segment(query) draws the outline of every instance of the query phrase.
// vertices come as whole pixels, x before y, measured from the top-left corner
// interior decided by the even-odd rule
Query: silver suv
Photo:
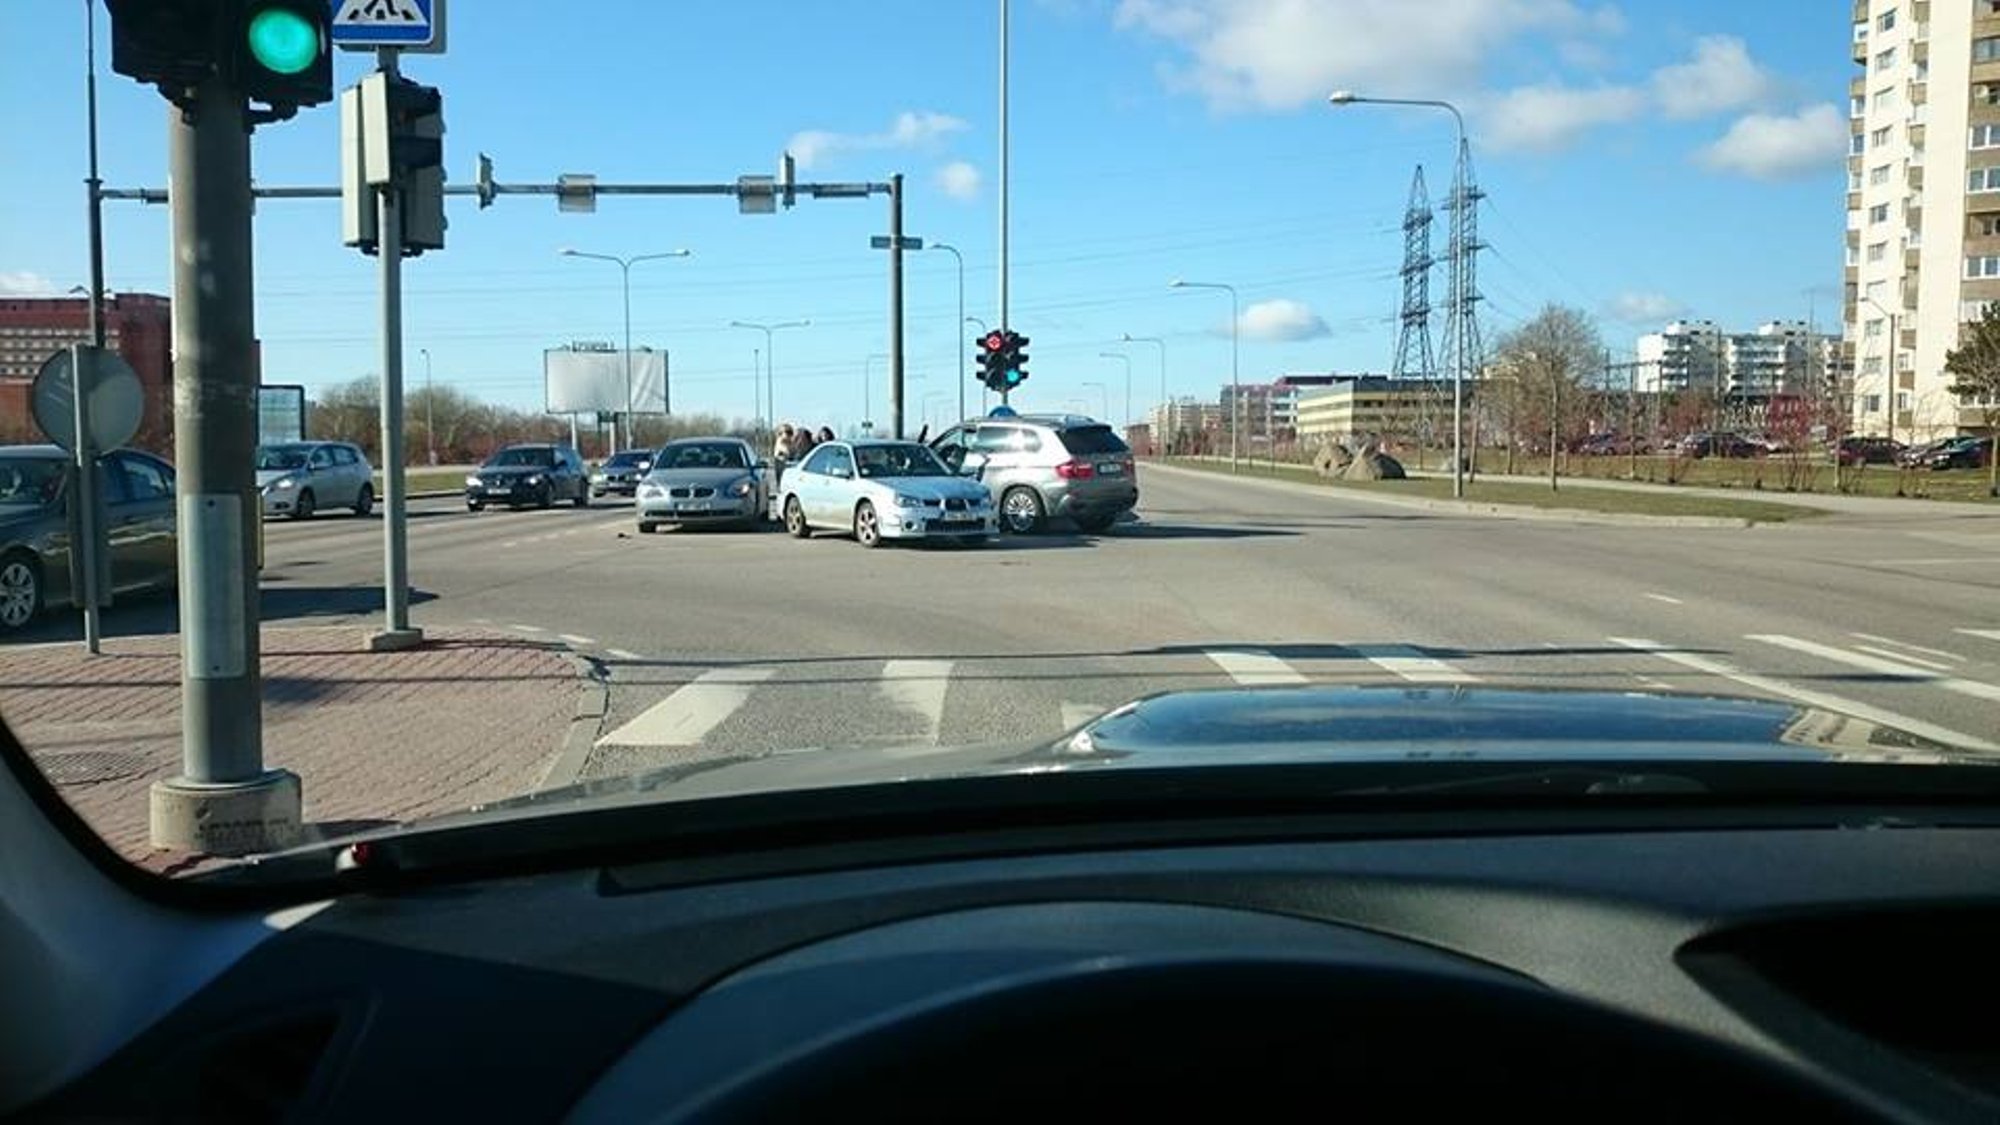
[[[969,420],[943,433],[929,444],[948,466],[987,485],[999,507],[999,523],[1004,530],[1018,534],[1037,532],[1051,519],[1068,519],[1087,532],[1103,532],[1138,503],[1138,491],[1133,452],[1109,425],[1079,415],[1015,415]]]

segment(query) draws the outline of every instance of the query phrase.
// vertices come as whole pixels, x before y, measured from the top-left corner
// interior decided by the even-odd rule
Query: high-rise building
[[[30,415],[30,390],[35,376],[48,356],[75,343],[88,343],[88,299],[83,297],[0,297],[0,441],[42,440]],[[121,355],[137,373],[145,397],[141,428],[134,444],[165,450],[173,422],[171,303],[166,297],[140,293],[122,293],[107,297],[103,309],[106,346]]]
[[[1855,359],[1853,422],[1857,431],[1920,441],[1975,426],[1979,413],[1950,394],[1944,357],[1985,304],[2000,299],[2000,0],[1854,0],[1851,57],[1862,71],[1850,81],[1850,136],[1847,200],[1845,331]]]
[[[1727,332],[1710,320],[1675,320],[1658,332],[1639,336],[1635,343],[1638,389],[1645,393],[1705,392],[1724,395],[1732,402],[1759,404],[1779,395],[1810,395],[1840,393],[1848,374],[1847,352],[1840,337],[1819,333],[1800,321],[1769,321],[1748,332]]]

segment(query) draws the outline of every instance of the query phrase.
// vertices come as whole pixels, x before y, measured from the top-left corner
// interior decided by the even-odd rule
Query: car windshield
[[[553,465],[555,461],[554,451],[545,447],[519,447],[501,450],[485,462],[485,467],[544,467]]]
[[[65,474],[65,464],[59,460],[21,457],[0,458],[0,507],[15,509],[45,507],[60,496]]]
[[[949,476],[951,472],[927,447],[914,444],[862,444],[855,447],[854,454],[858,475],[864,478],[891,477],[903,478],[914,477]]]
[[[662,449],[654,467],[660,469],[746,469],[750,467],[742,446],[732,442],[696,442],[671,444]]]
[[[256,466],[259,471],[288,471],[305,467],[313,447],[302,445],[259,446],[257,453]]]
[[[1408,766],[1774,760],[1868,779],[1885,758],[2000,754],[2000,170],[2000,19],[1991,0],[1026,0],[547,4],[389,0],[288,3],[263,44],[306,66],[280,79],[252,65],[246,1],[5,2],[7,203],[0,207],[0,443],[0,554],[0,722],[112,849],[157,873],[274,872],[242,857],[467,819],[473,831],[615,803],[772,792],[774,805],[921,809],[947,778],[1005,776],[1027,808],[1060,777],[1188,767],[1188,792],[1226,769],[1336,772],[1373,753]],[[105,453],[96,508],[62,502],[63,382],[37,372],[97,331],[120,358],[87,401]],[[183,795],[205,810],[232,786],[270,796],[268,826],[222,810],[188,825],[152,814]],[[374,113],[384,67],[430,115]],[[564,856],[610,855],[575,816]]]

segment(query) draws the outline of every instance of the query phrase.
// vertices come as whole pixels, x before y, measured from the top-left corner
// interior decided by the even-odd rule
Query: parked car
[[[651,468],[636,488],[637,529],[642,533],[654,533],[660,525],[725,524],[738,527],[755,527],[763,521],[768,505],[768,493],[762,465],[748,443],[733,437],[683,439],[670,442],[649,458]]]
[[[1904,444],[1884,437],[1872,436],[1851,436],[1841,439],[1836,448],[1836,457],[1841,464],[1849,466],[1867,464],[1892,464],[1905,448]]]
[[[1633,453],[1650,453],[1651,443],[1643,436],[1631,436],[1615,433],[1602,433],[1588,436],[1576,442],[1572,449],[1573,453],[1589,456],[1626,455]]]
[[[1700,459],[1712,456],[1730,458],[1746,458],[1756,456],[1759,452],[1759,446],[1739,434],[1731,432],[1712,433],[1708,432],[1698,432],[1687,435],[1677,443],[1676,450],[1680,456]]]
[[[257,450],[256,481],[262,495],[262,515],[307,519],[324,509],[346,509],[363,518],[371,513],[375,499],[372,467],[359,447],[345,442],[310,441],[260,445]]]
[[[1932,456],[1960,439],[1956,437],[1949,437],[1915,445],[1907,446],[1896,454],[1895,460],[1897,464],[1908,467],[1927,467],[1927,463]]]
[[[1941,444],[1917,462],[1919,467],[1934,470],[1985,468],[1989,466],[1994,450],[1994,437],[1962,436]]]
[[[1136,506],[1139,496],[1133,452],[1109,425],[1076,415],[1018,415],[970,420],[948,430],[929,444],[946,466],[987,486],[998,500],[1001,529],[1018,534],[1040,531],[1050,519],[1069,519],[1086,532],[1103,532]]]
[[[543,443],[506,446],[495,453],[473,474],[467,477],[465,494],[467,509],[476,513],[490,503],[517,507],[532,506],[547,508],[559,500],[570,500],[579,508],[590,506],[589,480],[582,459],[573,448],[563,444]]]
[[[68,503],[69,455],[54,445],[0,446],[0,630],[12,632],[29,625],[41,610],[75,604],[70,559],[71,530]],[[99,480],[109,547],[112,590],[116,593],[173,586],[177,567],[174,470],[166,461],[141,451],[120,450],[101,457]]]
[[[613,453],[590,475],[591,493],[594,498],[611,494],[634,496],[641,481],[652,467],[655,454],[652,450],[626,450]]]
[[[815,528],[851,532],[863,547],[873,548],[890,539],[929,539],[982,542],[997,531],[994,503],[987,486],[957,475],[926,446],[915,442],[882,440],[826,443],[815,448],[801,464],[785,472],[781,511],[787,531],[796,538],[807,538]]]

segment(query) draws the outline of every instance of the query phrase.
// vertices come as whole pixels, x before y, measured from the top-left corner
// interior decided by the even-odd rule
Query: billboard
[[[545,350],[545,411],[554,414],[627,412],[626,353],[621,350],[585,350],[564,348]],[[636,349],[631,353],[630,411],[640,414],[665,414],[668,355],[664,350]]]
[[[303,441],[306,433],[306,400],[305,387],[298,385],[261,385],[258,389],[258,444],[269,444]]]

